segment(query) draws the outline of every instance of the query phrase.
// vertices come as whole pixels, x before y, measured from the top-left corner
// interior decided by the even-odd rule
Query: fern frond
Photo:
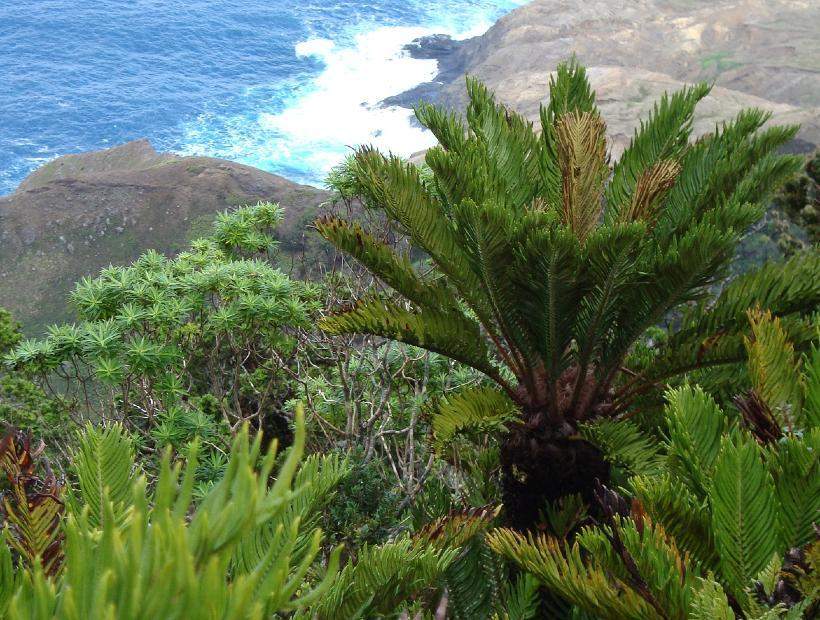
[[[77,447],[72,456],[72,467],[78,483],[78,492],[70,492],[68,499],[76,512],[82,506],[87,506],[89,524],[93,527],[102,527],[106,504],[111,502],[111,510],[117,524],[121,525],[125,519],[132,500],[132,488],[134,480],[134,451],[132,443],[121,425],[115,424],[105,427],[95,427],[89,423],[77,435]]]
[[[660,450],[660,445],[656,438],[648,437],[633,421],[616,421],[603,419],[592,423],[584,424],[580,430],[583,437],[600,448],[605,456],[612,464],[624,468],[629,475],[652,475],[660,472],[665,460]]]
[[[430,413],[435,446],[440,450],[461,433],[478,433],[505,432],[507,423],[516,420],[518,411],[514,403],[504,394],[492,387],[474,387],[462,390],[447,396],[434,405]]]
[[[361,549],[356,562],[347,565],[314,610],[319,620],[349,620],[353,618],[365,618],[393,612],[401,602],[418,593],[435,585],[455,558],[457,550],[441,550],[422,544],[418,544],[406,537],[377,547],[366,546]]]
[[[721,574],[736,597],[740,597],[753,578],[767,565],[778,546],[777,525],[775,508],[776,502],[773,480],[763,463],[760,449],[755,441],[743,437],[742,433],[736,432],[731,436],[724,438],[714,468],[709,495],[712,512],[712,523]]]

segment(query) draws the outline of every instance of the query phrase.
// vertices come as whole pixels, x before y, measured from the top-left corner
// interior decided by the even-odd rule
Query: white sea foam
[[[338,161],[339,153],[345,146],[369,143],[386,150],[391,148],[403,155],[431,145],[429,134],[410,124],[411,112],[405,108],[380,106],[380,102],[392,95],[405,91],[420,83],[432,80],[437,72],[436,60],[418,60],[411,58],[403,48],[410,40],[433,33],[430,29],[383,27],[354,36],[354,46],[338,48],[331,41],[316,39],[300,43],[296,48],[297,54],[314,56],[324,64],[325,68],[315,81],[309,93],[295,101],[280,114],[260,114],[260,127],[278,132],[292,144],[308,145],[314,155],[309,167],[324,170]]]
[[[483,33],[491,24],[489,17],[460,15],[452,12],[437,18],[436,23],[423,27],[383,26],[352,33],[343,44],[326,38],[313,38],[297,43],[295,50],[297,57],[317,59],[324,68],[310,84],[289,84],[290,94],[280,111],[265,110],[264,102],[255,101],[243,115],[227,118],[205,115],[185,128],[185,152],[214,155],[239,161],[309,182],[320,182],[331,167],[341,161],[351,148],[361,144],[371,144],[383,150],[406,156],[433,145],[436,141],[431,134],[412,123],[412,111],[402,107],[381,105],[382,100],[434,79],[438,70],[436,60],[413,59],[404,48],[414,39],[433,34],[447,34],[458,40]],[[510,7],[523,2],[510,0],[497,5]]]

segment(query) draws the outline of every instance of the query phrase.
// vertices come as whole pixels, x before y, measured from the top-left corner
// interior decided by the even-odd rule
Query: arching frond
[[[417,543],[406,537],[380,546],[366,546],[360,550],[356,563],[348,564],[341,572],[331,588],[322,598],[314,610],[319,620],[347,620],[372,617],[394,611],[399,604],[414,594],[435,586],[456,555],[456,550],[439,550],[429,545]]]
[[[462,314],[448,313],[431,310],[412,311],[391,302],[374,297],[359,302],[352,310],[323,318],[320,323],[321,328],[332,333],[364,333],[386,337],[442,354],[466,364],[491,376],[495,373],[489,361],[489,351],[481,335],[480,326]]]
[[[121,525],[125,519],[132,502],[132,489],[134,481],[134,449],[131,441],[120,424],[113,424],[107,427],[96,427],[88,423],[78,435],[78,444],[72,458],[72,468],[76,476],[78,485],[76,493],[71,493],[69,501],[77,512],[81,506],[88,506],[88,522],[93,527],[102,527],[102,521],[107,513],[107,504],[111,503],[110,512],[114,516],[116,524]]]
[[[430,411],[434,442],[438,449],[443,448],[461,433],[488,433],[503,432],[506,424],[515,420],[517,416],[517,407],[506,395],[491,387],[475,387],[461,390],[442,399],[432,407]]]

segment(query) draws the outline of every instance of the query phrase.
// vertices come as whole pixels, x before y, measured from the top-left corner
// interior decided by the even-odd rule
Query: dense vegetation
[[[112,267],[77,284],[72,300],[78,321],[52,327],[39,339],[23,340],[11,316],[0,311],[0,413],[7,424],[0,448],[0,616],[12,618],[574,618],[814,618],[820,606],[817,515],[820,508],[820,260],[814,239],[789,246],[790,258],[727,279],[740,236],[762,217],[769,197],[788,180],[780,201],[804,191],[794,218],[810,217],[802,158],[779,154],[795,127],[763,127],[768,115],[751,109],[694,142],[689,134],[696,105],[710,90],[703,84],[663,97],[614,166],[609,161],[604,126],[583,68],[572,61],[558,68],[538,128],[500,104],[478,81],[468,80],[469,105],[464,117],[422,104],[416,114],[440,141],[418,166],[364,147],[329,177],[338,199],[314,227],[340,251],[306,271],[322,275],[306,282],[284,273],[276,252],[280,206],[264,203],[221,214],[211,233],[174,258],[148,252],[128,267]]]

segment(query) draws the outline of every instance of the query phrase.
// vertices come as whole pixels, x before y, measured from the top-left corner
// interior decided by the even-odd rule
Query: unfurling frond
[[[799,380],[799,369],[793,346],[778,317],[773,317],[770,311],[762,311],[758,308],[748,310],[748,316],[753,337],[744,339],[748,355],[749,372],[754,390],[764,403],[777,417],[780,425],[792,430],[799,424],[802,395]]]
[[[597,224],[603,207],[602,200],[604,185],[608,172],[605,134],[606,130],[605,124],[599,115],[589,112],[570,112],[560,117],[556,124],[558,163],[562,176],[562,212],[565,225],[570,228],[582,242]]]
[[[681,167],[676,160],[662,160],[644,171],[638,179],[629,207],[623,211],[620,216],[622,221],[627,222],[638,220],[652,220],[664,197],[674,184]]]
[[[671,95],[665,94],[655,106],[648,120],[641,122],[629,146],[620,157],[613,170],[613,176],[606,190],[607,212],[609,221],[619,219],[621,209],[625,209],[631,196],[635,194],[640,179],[650,170],[664,160],[677,161],[687,149],[692,127],[692,122],[696,104],[709,93],[710,89],[708,85],[701,83],[690,88],[686,88]]]

